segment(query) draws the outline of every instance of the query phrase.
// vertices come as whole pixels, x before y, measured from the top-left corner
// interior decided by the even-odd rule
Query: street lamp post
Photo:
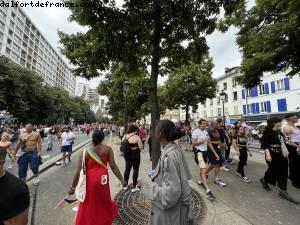
[[[227,95],[224,91],[223,89],[220,94],[220,98],[222,102],[223,114],[224,128],[226,124],[225,119],[225,109],[224,104],[227,98]]]
[[[124,113],[124,126],[125,130],[127,130],[128,120],[127,104],[127,95],[129,88],[129,83],[128,81],[124,81],[123,86],[124,97],[125,101],[123,102],[125,102]]]

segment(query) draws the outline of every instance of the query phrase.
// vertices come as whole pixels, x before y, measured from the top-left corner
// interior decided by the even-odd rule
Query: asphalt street
[[[255,152],[253,158],[250,158],[245,169],[247,175],[252,181],[252,183],[244,183],[235,174],[236,165],[232,165],[229,172],[221,172],[221,179],[227,183],[227,187],[222,188],[213,184],[213,174],[209,174],[209,186],[217,198],[214,204],[218,207],[219,203],[227,207],[222,207],[223,216],[224,221],[231,221],[230,213],[226,214],[226,210],[237,214],[250,224],[261,225],[272,225],[276,224],[291,225],[295,225],[299,224],[300,215],[299,217],[300,207],[279,198],[276,188],[272,186],[272,192],[266,192],[261,186],[258,179],[263,176],[266,166],[262,153]],[[79,151],[73,155],[73,162],[64,168],[58,166],[54,166],[45,172],[41,174],[38,189],[36,210],[35,217],[35,225],[70,225],[74,224],[75,212],[71,209],[76,205],[70,205],[66,204],[55,209],[56,204],[65,197],[69,189],[75,171],[76,163],[79,153]],[[197,180],[198,172],[198,168],[194,161],[192,152],[185,151],[185,155],[193,175],[195,183]],[[296,189],[289,184],[288,191],[292,196],[300,200],[300,190]],[[33,196],[34,188],[29,181],[30,192]],[[114,196],[116,191],[122,187],[113,187],[112,195]],[[119,151],[118,145],[114,145],[115,155]],[[147,150],[141,154],[145,154],[144,159],[148,158],[148,154]],[[242,225],[238,222],[232,221],[232,223],[225,224]],[[105,142],[110,145],[110,140],[108,137]],[[145,171],[141,171],[140,174],[145,174]],[[217,224],[222,225],[222,223]]]

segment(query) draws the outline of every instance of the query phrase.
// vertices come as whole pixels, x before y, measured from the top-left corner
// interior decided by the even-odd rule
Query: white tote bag
[[[86,165],[85,161],[86,149],[84,149],[83,152],[82,163],[82,167],[80,173],[79,180],[75,190],[75,195],[79,202],[84,202],[86,194]]]

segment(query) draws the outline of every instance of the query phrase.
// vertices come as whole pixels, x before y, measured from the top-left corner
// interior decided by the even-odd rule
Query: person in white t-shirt
[[[219,156],[218,156],[210,142],[209,135],[206,129],[207,125],[207,121],[203,119],[200,119],[197,125],[198,125],[197,129],[194,130],[192,134],[192,140],[193,150],[195,154],[195,160],[199,166],[200,170],[198,185],[203,187],[207,192],[207,196],[210,200],[214,200],[216,198],[215,197],[209,189],[208,186],[206,175],[208,159],[207,154],[207,150],[209,146],[214,153],[218,161]]]
[[[63,131],[65,131],[61,134],[60,141],[61,147],[61,151],[63,155],[62,162],[62,167],[66,166],[65,165],[65,160],[67,155],[68,155],[68,159],[70,163],[71,162],[70,155],[71,157],[72,149],[72,145],[74,142],[75,138],[75,134],[72,131],[71,132],[69,127],[65,127]]]

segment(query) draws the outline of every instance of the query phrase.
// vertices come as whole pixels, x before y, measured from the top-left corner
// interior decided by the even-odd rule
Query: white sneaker
[[[250,183],[252,181],[247,177],[245,176],[241,178],[242,180],[243,181],[247,183]]]
[[[223,172],[224,171],[228,172],[230,170],[225,166],[224,166],[220,168]]]
[[[226,185],[223,181],[219,180],[215,180],[214,183],[221,187],[226,187]]]
[[[140,188],[136,187],[131,190],[132,193],[139,192],[140,190]]]
[[[33,180],[33,184],[36,185],[39,183],[39,177],[35,177]]]
[[[129,187],[127,186],[123,188],[124,191],[128,190]]]

